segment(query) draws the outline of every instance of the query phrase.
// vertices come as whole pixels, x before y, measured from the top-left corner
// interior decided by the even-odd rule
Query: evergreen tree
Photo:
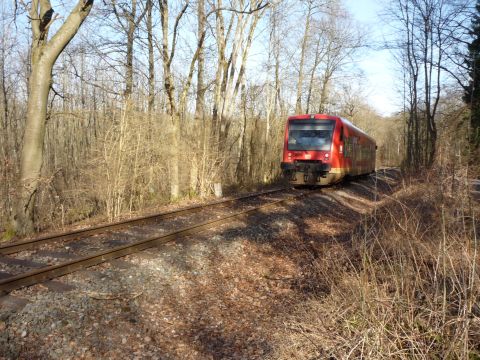
[[[472,27],[469,34],[472,36],[472,41],[468,46],[468,54],[465,60],[468,69],[470,80],[469,85],[465,92],[464,100],[469,106],[471,110],[471,142],[473,146],[473,150],[478,150],[480,147],[480,0],[477,0],[476,8],[476,12],[472,20]]]

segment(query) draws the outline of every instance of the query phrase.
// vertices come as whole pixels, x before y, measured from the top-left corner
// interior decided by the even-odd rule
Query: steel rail
[[[205,208],[255,197],[274,193],[286,190],[289,187],[282,187],[261,192],[257,192],[233,197],[200,205],[196,205],[166,212],[133,218],[112,223],[104,224],[77,230],[47,235],[23,241],[14,242],[0,246],[0,255],[7,255],[30,249],[34,247],[48,242],[70,240],[83,236],[101,233],[105,231],[110,231],[115,230],[136,224],[140,224],[155,220],[165,219],[194,212],[199,211]]]
[[[115,247],[111,249],[102,251],[76,259],[55,265],[33,270],[4,279],[0,281],[0,293],[7,293],[13,290],[43,282],[64,275],[117,258],[122,257],[143,250],[177,240],[186,236],[196,234],[202,231],[227,223],[233,219],[238,218],[273,207],[281,203],[285,203],[312,193],[318,192],[318,190],[313,190],[306,193],[302,192],[298,194],[292,195],[285,199],[277,200],[271,202],[251,209],[241,211],[212,221],[208,221],[159,236],[154,236],[137,242],[132,244]]]

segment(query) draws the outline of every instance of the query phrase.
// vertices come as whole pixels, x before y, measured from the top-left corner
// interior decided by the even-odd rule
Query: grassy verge
[[[356,228],[348,243],[336,243],[326,247],[310,268],[309,281],[322,285],[317,292],[309,295],[288,318],[281,319],[273,359],[304,359],[389,358],[480,359],[480,301],[479,220],[479,205],[469,200],[467,189],[457,189],[455,194],[446,195],[440,184],[411,184],[399,192],[383,207],[364,219]]]

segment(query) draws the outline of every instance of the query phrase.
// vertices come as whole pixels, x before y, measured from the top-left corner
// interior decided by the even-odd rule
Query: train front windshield
[[[335,124],[335,120],[295,120],[289,122],[288,133],[288,150],[313,150],[330,151]]]

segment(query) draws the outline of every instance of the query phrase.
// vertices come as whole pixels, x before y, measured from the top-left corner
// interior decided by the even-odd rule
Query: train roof
[[[359,132],[363,135],[368,138],[375,143],[376,143],[375,139],[369,135],[364,132],[364,131],[353,124],[348,120],[344,118],[340,117],[339,117],[344,124],[346,124],[352,128]]]

